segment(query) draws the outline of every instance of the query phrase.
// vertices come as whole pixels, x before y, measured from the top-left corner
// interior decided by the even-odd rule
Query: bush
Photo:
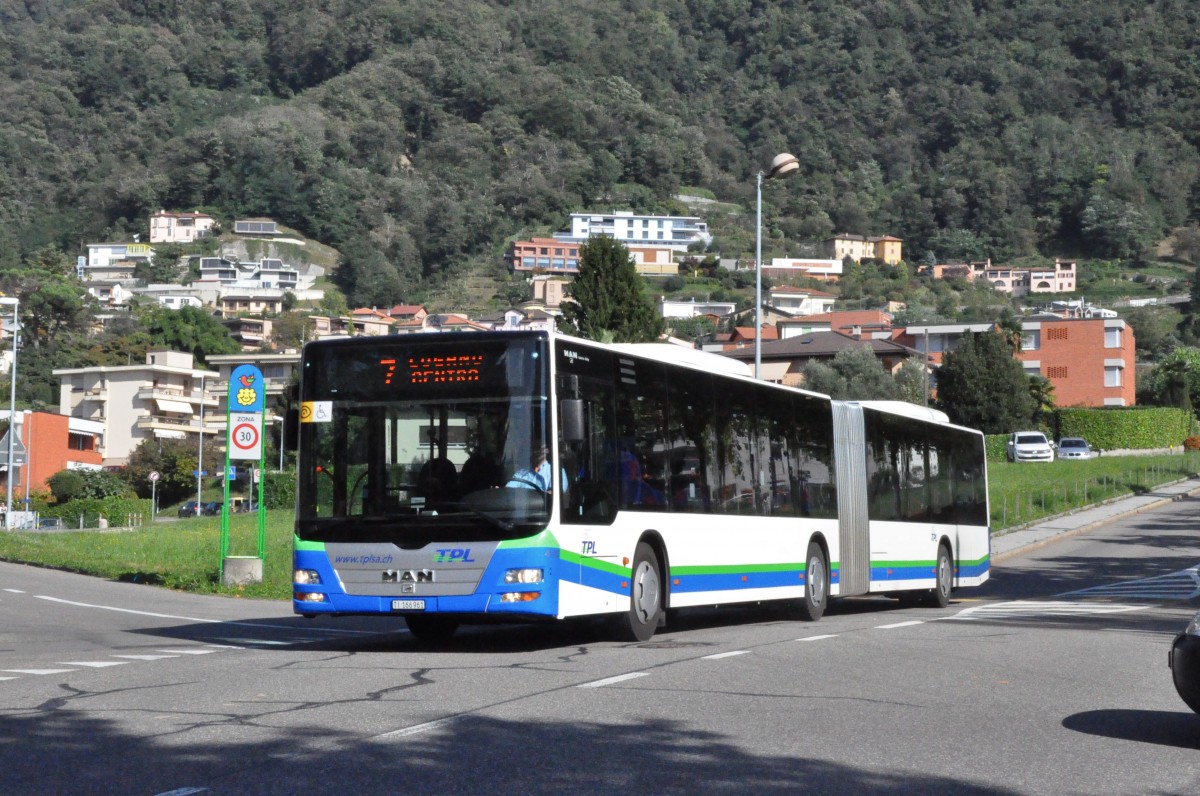
[[[1200,436],[1188,436],[1183,443],[1183,447],[1187,450],[1200,450]]]
[[[1083,437],[1094,447],[1106,450],[1163,448],[1181,445],[1195,430],[1195,419],[1191,412],[1176,408],[1153,407],[1149,408],[1115,408],[1099,409],[1065,408],[1054,411],[1055,437]]]

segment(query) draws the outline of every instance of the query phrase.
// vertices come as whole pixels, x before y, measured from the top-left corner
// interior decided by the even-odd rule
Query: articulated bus
[[[875,593],[945,607],[954,588],[980,585],[989,577],[990,547],[984,440],[979,432],[949,424],[942,413],[901,402],[850,402],[750,378],[745,365],[725,357],[661,344],[605,345],[543,331],[360,337],[310,342],[303,350],[295,442],[299,467],[294,553],[294,610],[301,615],[398,615],[418,639],[446,639],[460,624],[607,615],[623,639],[648,640],[676,608],[783,599],[809,620],[819,619],[831,598]]]

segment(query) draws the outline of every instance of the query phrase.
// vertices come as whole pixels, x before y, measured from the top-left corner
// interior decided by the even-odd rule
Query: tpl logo
[[[472,557],[470,548],[447,548],[435,550],[434,563],[476,563]]]

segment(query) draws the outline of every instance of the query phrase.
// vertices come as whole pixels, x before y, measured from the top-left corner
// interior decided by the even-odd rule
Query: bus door
[[[840,557],[838,572],[839,594],[843,596],[868,593],[870,584],[870,543],[866,473],[864,420],[862,407],[855,403],[832,401],[834,434],[834,455],[836,475]]]

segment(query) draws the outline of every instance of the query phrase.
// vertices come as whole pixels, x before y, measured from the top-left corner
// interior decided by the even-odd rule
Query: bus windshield
[[[298,478],[297,535],[303,540],[331,542],[386,541],[411,549],[441,540],[504,539],[531,535],[547,525],[553,496],[548,440],[548,348],[546,338],[515,334],[502,337],[448,334],[361,338],[306,349],[302,367],[300,453],[305,465]]]

